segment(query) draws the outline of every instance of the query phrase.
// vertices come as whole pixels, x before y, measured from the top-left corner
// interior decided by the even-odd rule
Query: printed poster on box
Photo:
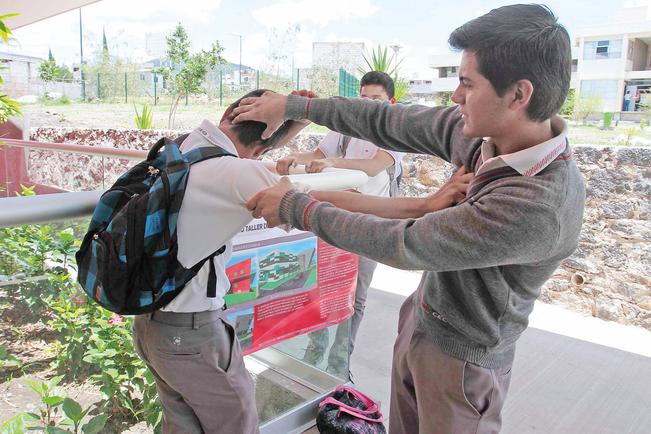
[[[251,221],[233,240],[233,253],[226,267],[226,272],[231,283],[231,287],[225,298],[228,309],[227,319],[234,325],[244,354],[248,354],[292,337],[336,324],[352,316],[358,262],[357,255],[336,248],[324,242],[311,233],[294,229],[289,232],[279,228],[268,228],[263,219]]]

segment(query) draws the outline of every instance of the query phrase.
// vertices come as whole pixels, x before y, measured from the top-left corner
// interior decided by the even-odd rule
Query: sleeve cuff
[[[294,227],[301,230],[307,230],[305,226],[305,215],[306,209],[315,199],[309,195],[293,189],[287,192],[283,197],[280,204],[279,213],[280,219],[282,223],[289,224]]]
[[[308,98],[296,95],[288,95],[287,103],[284,118],[285,116],[285,120],[299,120],[307,118],[307,106]]]

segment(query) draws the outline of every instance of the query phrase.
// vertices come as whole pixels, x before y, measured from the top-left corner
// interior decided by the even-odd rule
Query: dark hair
[[[363,75],[360,81],[360,88],[367,85],[379,85],[383,87],[389,98],[393,98],[395,93],[394,81],[389,75],[383,72],[379,71],[370,71]]]
[[[565,100],[570,86],[571,68],[571,51],[569,35],[565,29],[547,6],[535,4],[516,4],[493,9],[488,13],[466,23],[452,32],[448,42],[453,48],[473,52],[477,57],[479,72],[489,80],[498,95],[502,96],[507,89],[520,79],[528,79],[533,85],[533,93],[527,111],[529,119],[540,122],[548,119],[558,112]]]
[[[290,128],[295,121],[285,121],[278,130],[277,130],[268,138],[263,140],[261,137],[266,127],[266,123],[255,121],[244,121],[236,124],[232,124],[232,130],[237,136],[239,141],[243,146],[250,147],[260,145],[270,148],[274,148],[284,136],[286,136]],[[268,89],[256,89],[244,95],[230,105],[226,111],[230,111],[239,106],[242,99],[249,97],[259,97]]]

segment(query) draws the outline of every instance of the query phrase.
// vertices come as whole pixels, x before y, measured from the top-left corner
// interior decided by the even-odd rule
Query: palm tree
[[[363,57],[366,64],[366,68],[359,67],[359,71],[363,74],[370,71],[377,71],[384,72],[393,78],[394,82],[395,92],[394,94],[395,100],[399,102],[408,92],[409,86],[407,80],[399,76],[399,67],[404,59],[397,59],[397,49],[391,56],[388,52],[388,47],[384,47],[378,45],[377,50],[373,48],[370,58],[365,55]]]

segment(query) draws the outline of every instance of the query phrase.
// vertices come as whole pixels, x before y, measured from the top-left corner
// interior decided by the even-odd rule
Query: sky
[[[391,1],[387,0],[282,0],[278,1],[246,0],[105,0],[82,8],[84,58],[89,61],[101,46],[102,30],[106,32],[110,54],[145,61],[145,33],[170,34],[180,21],[189,33],[193,52],[208,47],[216,40],[224,47],[223,56],[230,62],[239,63],[240,35],[242,42],[242,64],[257,68],[269,68],[280,54],[284,70],[291,71],[292,61],[296,68],[310,68],[312,42],[364,42],[368,50],[380,44],[384,46],[399,45],[399,57],[403,58],[402,73],[409,78],[431,78],[432,70],[428,68],[429,55],[448,53],[447,39],[450,32],[463,23],[492,9],[514,1],[468,0],[439,2],[430,0]],[[58,63],[70,64],[79,62],[79,11],[75,10],[16,30],[15,35],[20,45],[9,47],[0,44],[0,51],[9,51],[46,58],[50,48]],[[572,36],[581,28],[611,22],[617,10],[624,5],[645,3],[649,1],[599,0],[550,0],[545,3],[552,9]]]

